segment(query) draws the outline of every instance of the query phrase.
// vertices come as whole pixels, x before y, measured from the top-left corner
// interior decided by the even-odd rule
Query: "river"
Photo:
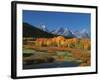
[[[47,68],[54,68],[67,67],[76,67],[80,65],[80,63],[73,61],[60,61],[60,62],[47,63],[35,64],[25,65],[24,63],[23,68],[24,69],[34,69]]]

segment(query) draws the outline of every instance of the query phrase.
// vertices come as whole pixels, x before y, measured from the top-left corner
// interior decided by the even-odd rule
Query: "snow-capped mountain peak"
[[[46,31],[46,26],[45,25],[41,25],[42,30],[45,31]]]
[[[54,34],[60,35],[68,37],[75,37],[74,34],[72,34],[71,30],[67,29],[69,28],[65,28],[65,29],[61,27],[51,32]]]
[[[46,26],[44,25],[40,25],[38,28],[42,30],[47,32],[48,30]]]
[[[64,36],[73,37],[75,37],[71,30],[67,28],[66,27],[63,33]]]
[[[90,38],[87,30],[85,29],[82,30],[74,32],[75,36],[78,38]]]
[[[54,34],[62,35],[64,31],[65,30],[61,27],[57,29],[52,31],[53,35]]]
[[[45,25],[41,25],[41,26],[44,30],[46,27]]]

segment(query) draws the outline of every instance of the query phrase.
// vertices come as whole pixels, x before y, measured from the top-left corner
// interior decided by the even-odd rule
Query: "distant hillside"
[[[47,37],[52,37],[56,36],[56,35],[46,32],[34,26],[27,23],[23,23],[23,37],[33,37],[37,38],[42,37],[49,38]]]

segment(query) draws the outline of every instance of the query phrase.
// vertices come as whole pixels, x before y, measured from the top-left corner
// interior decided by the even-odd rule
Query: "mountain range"
[[[45,25],[37,26],[39,27],[31,25],[27,23],[23,23],[23,36],[26,37],[52,37],[60,35],[65,37],[68,38],[74,38],[72,37],[77,38],[90,38],[90,37],[87,31],[84,29],[80,31],[74,31],[74,32],[67,28],[65,28],[59,27],[58,29],[50,31]]]
[[[69,28],[65,28],[59,27],[59,28],[55,30],[49,31],[45,25],[41,25],[40,27],[42,27],[40,29],[47,32],[57,35],[61,35],[66,37],[70,37],[83,38],[90,38],[89,34],[86,29],[83,29],[79,31],[74,31],[74,32],[68,29]]]

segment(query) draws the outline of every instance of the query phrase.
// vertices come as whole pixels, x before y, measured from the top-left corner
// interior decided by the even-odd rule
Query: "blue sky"
[[[77,13],[63,12],[53,12],[49,11],[51,12],[47,11],[39,11],[27,10],[23,10],[23,22],[26,22],[30,24],[35,26],[39,26],[44,24],[48,29],[53,30],[58,28],[61,27],[67,28],[73,31],[79,31],[83,29],[85,29],[90,32],[90,28],[91,24],[90,26],[91,15],[88,13]]]

